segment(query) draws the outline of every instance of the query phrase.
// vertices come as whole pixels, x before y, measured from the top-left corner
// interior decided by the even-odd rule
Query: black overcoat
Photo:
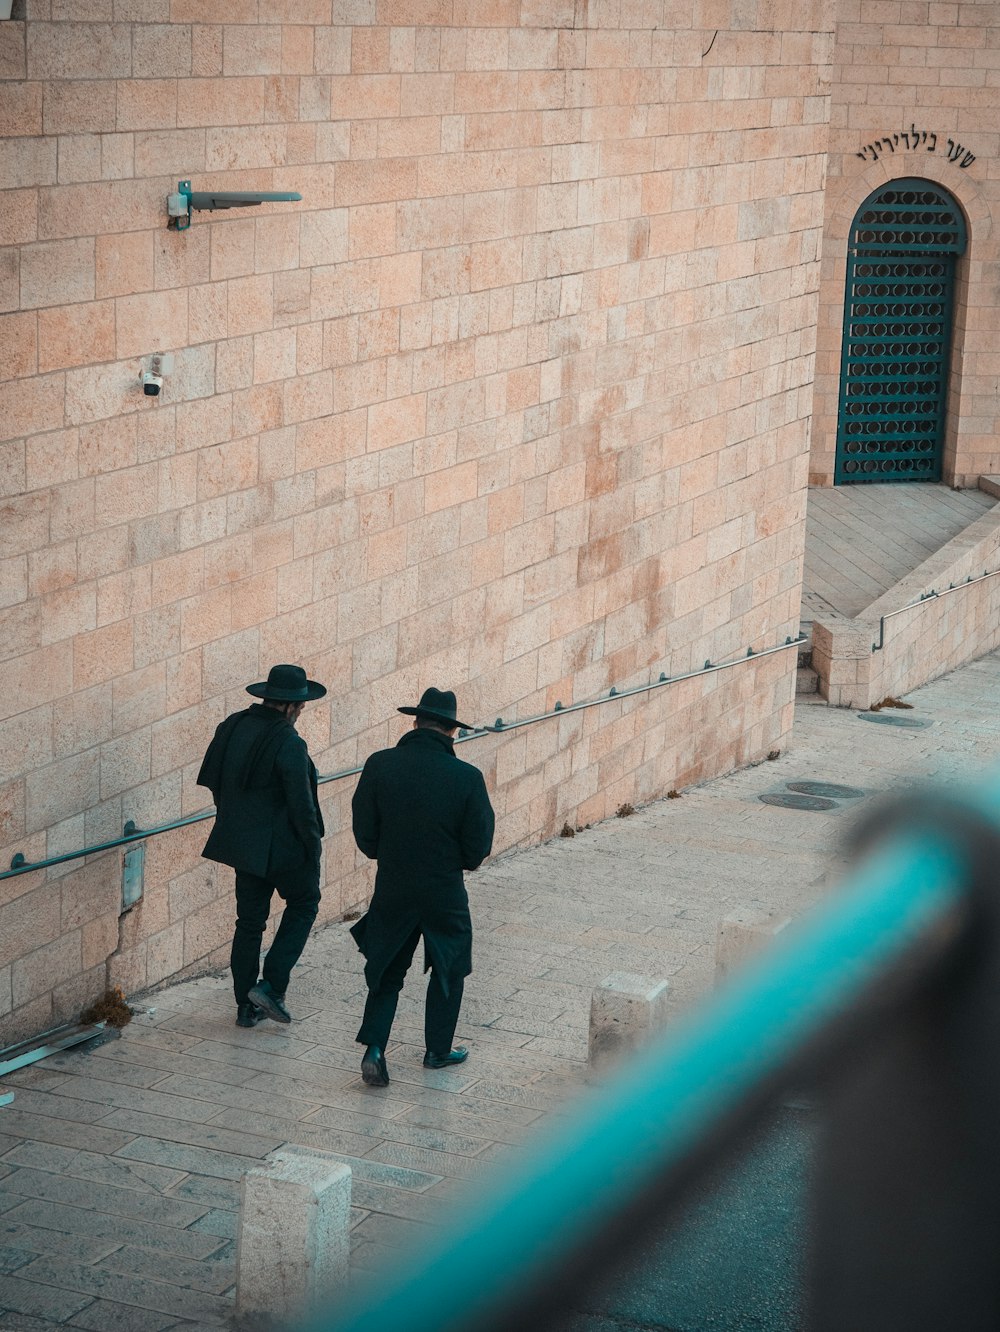
[[[423,932],[426,970],[432,965],[446,993],[451,983],[471,973],[472,926],[462,871],[476,870],[492,849],[494,815],[480,770],[456,757],[451,739],[441,732],[424,728],[407,731],[394,748],[374,753],[365,764],[352,801],[354,837],[362,853],[378,862],[374,894],[368,912],[351,930],[366,960],[365,976],[369,989],[376,989],[385,969],[415,928]]]
[[[218,812],[202,856],[232,866],[238,871],[268,879],[310,863],[319,863],[324,826],[318,800],[316,771],[305,742],[281,712],[257,703],[226,718],[218,727],[206,754],[196,781],[211,790]]]

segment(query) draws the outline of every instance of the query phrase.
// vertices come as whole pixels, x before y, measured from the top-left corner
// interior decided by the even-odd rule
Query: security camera
[[[163,386],[163,376],[148,372],[144,372],[141,377],[143,391],[146,396],[158,396]]]

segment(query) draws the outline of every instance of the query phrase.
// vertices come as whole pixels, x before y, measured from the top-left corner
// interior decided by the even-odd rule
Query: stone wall
[[[958,486],[975,486],[979,477],[1000,471],[1000,403],[996,389],[1000,358],[997,348],[997,278],[1000,260],[1000,127],[996,114],[1000,90],[1000,14],[994,4],[925,2],[921,0],[842,0],[838,5],[818,339],[810,485],[831,485],[834,475],[848,237],[853,219],[866,197],[890,179],[909,176],[926,178],[948,189],[965,211],[969,248],[959,261],[943,472],[944,480]]]
[[[778,643],[797,634],[833,23],[830,0],[680,4],[665,0],[116,0],[28,0],[27,21],[0,22],[0,646],[6,659],[0,726],[0,848],[32,861],[118,836],[127,818],[147,829],[205,807],[193,777],[213,727],[277,661],[300,661],[331,690],[300,723],[324,773],[350,768],[401,732],[397,708],[430,684],[455,688],[470,720],[514,719]],[[529,843],[779,747],[791,724],[795,660],[791,652],[464,747],[486,770],[499,814],[498,849]],[[134,990],[223,960],[232,919],[231,878],[200,861],[204,823],[149,841],[143,901],[120,918],[120,852],[0,882],[0,1035],[15,1037],[68,1017],[110,979]],[[372,882],[348,835],[350,779],[326,785],[325,919],[363,902]],[[301,191],[302,203],[194,215],[189,231],[167,230],[166,198],[183,178],[200,188]],[[139,376],[157,352],[173,358],[160,397],[144,397]]]

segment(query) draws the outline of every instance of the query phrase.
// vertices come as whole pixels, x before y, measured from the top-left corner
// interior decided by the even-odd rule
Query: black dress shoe
[[[249,991],[249,1000],[261,1010],[263,1015],[280,1023],[287,1024],[291,1022],[291,1015],[283,1002],[283,996],[277,996],[273,992],[268,981],[261,981]]]
[[[245,1028],[252,1028],[265,1016],[256,1005],[248,1001],[238,1005],[236,1025]]]
[[[424,1067],[434,1069],[442,1069],[463,1063],[468,1057],[468,1050],[464,1047],[456,1047],[447,1053],[441,1054],[430,1051],[426,1052],[423,1061]]]
[[[383,1087],[389,1085],[389,1077],[383,1053],[379,1046],[370,1046],[366,1049],[361,1065],[362,1079],[366,1085],[374,1087]]]

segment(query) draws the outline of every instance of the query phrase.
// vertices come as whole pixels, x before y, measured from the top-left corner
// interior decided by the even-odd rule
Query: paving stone
[[[0,1225],[0,1275],[8,1275],[23,1266],[44,1251],[44,1247],[32,1251],[24,1247],[18,1248],[9,1247],[3,1242],[7,1237],[4,1226]],[[2,1299],[2,1290],[0,1290],[0,1299]]]
[[[28,1252],[37,1257],[46,1253],[58,1253],[79,1262],[92,1262],[112,1251],[121,1241],[109,1238],[93,1238],[83,1235],[38,1228],[10,1220],[9,1213],[0,1218],[0,1245],[15,1251]]]
[[[177,1076],[166,1078],[161,1090],[170,1091],[182,1096],[199,1097],[213,1104],[217,1110],[220,1105],[241,1109],[253,1107],[257,1099],[243,1086],[221,1085],[206,1077]],[[263,1108],[269,1113],[284,1118],[302,1118],[318,1108],[320,1102],[303,1097],[295,1098],[272,1095],[268,1097]]]
[[[36,1318],[29,1315],[15,1313],[4,1311],[0,1305],[0,1312],[4,1320],[2,1326],[4,1332],[59,1332],[71,1324],[57,1323],[47,1319]]]
[[[181,1327],[174,1315],[162,1314],[126,1305],[119,1305],[106,1300],[99,1299],[94,1301],[72,1319],[68,1327],[86,1329],[90,1332],[163,1332]]]
[[[119,1060],[103,1059],[92,1053],[88,1056],[88,1071],[93,1078],[106,1082],[112,1082],[142,1088],[150,1088],[162,1079],[163,1074],[154,1068],[149,1068]],[[74,1062],[72,1050],[50,1056],[48,1060],[54,1068],[70,1068],[75,1076],[60,1079],[58,1085],[49,1084],[41,1090],[57,1091],[61,1088],[65,1092],[79,1095],[80,1079],[78,1072],[78,1065]]]
[[[420,1170],[439,1176],[470,1179],[480,1178],[491,1172],[478,1159],[387,1141],[373,1148],[367,1155],[367,1160],[410,1169]]]
[[[226,1248],[227,1262],[218,1262],[218,1252],[209,1260],[202,1261],[173,1258],[170,1265],[171,1283],[219,1294],[231,1287],[235,1280],[235,1266],[229,1259],[232,1250]],[[153,1250],[124,1245],[95,1263],[98,1268],[124,1275],[144,1276],[156,1279],[163,1279],[163,1258]]]
[[[466,1132],[487,1138],[489,1141],[515,1143],[522,1140],[528,1127],[523,1119],[512,1122],[499,1117],[494,1118],[473,1113],[463,1113],[461,1102],[456,1108],[418,1105],[408,1109],[403,1119],[394,1122],[401,1127],[405,1122],[460,1133]],[[536,1123],[542,1119],[540,1112],[536,1117]]]
[[[57,1284],[63,1289],[57,1293],[70,1292],[63,1298],[71,1298],[73,1292],[91,1297],[97,1297],[181,1317],[188,1313],[203,1320],[213,1317],[222,1324],[232,1312],[231,1300],[202,1291],[192,1291],[171,1283],[120,1275],[98,1267],[56,1262],[48,1258],[40,1258],[20,1271],[22,1280],[50,1284],[44,1288],[50,1289]]]
[[[140,1163],[128,1163],[112,1157],[39,1143],[23,1143],[6,1158],[12,1164],[22,1167],[31,1167],[83,1179],[146,1192],[165,1192],[183,1177],[182,1173]]]
[[[282,1140],[274,1135],[256,1134],[236,1134],[222,1127],[213,1124],[174,1120],[157,1115],[127,1110],[112,1111],[105,1119],[107,1124],[132,1130],[131,1142],[140,1137],[160,1139],[164,1141],[200,1147],[219,1152],[229,1152],[238,1156],[248,1155],[263,1156],[280,1144]]]
[[[446,1202],[432,1195],[433,1189],[423,1193],[377,1184],[371,1181],[354,1177],[352,1181],[352,1198],[357,1206],[369,1212],[383,1213],[391,1216],[434,1224],[439,1222],[447,1206]]]
[[[200,1081],[206,1076],[206,1061],[187,1055],[134,1041],[110,1047],[104,1058],[104,1063],[131,1062],[160,1071],[165,1075],[188,1076]],[[253,1076],[253,1072],[230,1064],[213,1067],[211,1080],[214,1085],[225,1084],[238,1088]]]
[[[347,1115],[343,1112],[323,1108],[310,1118],[308,1125],[318,1124],[332,1128],[349,1130],[358,1141],[368,1145],[387,1140],[399,1143],[473,1157],[483,1151],[493,1139],[489,1136],[473,1137],[453,1131],[410,1123],[398,1118],[388,1122],[363,1115]]]
[[[188,1174],[171,1192],[171,1196],[183,1201],[206,1205],[212,1209],[226,1209],[237,1212],[239,1201],[239,1180],[216,1178],[199,1175]],[[202,1227],[209,1233],[213,1233],[210,1226],[201,1227],[205,1217],[192,1224],[192,1229]]]
[[[246,1170],[259,1163],[266,1153],[258,1157],[238,1155],[220,1150],[215,1151],[175,1142],[143,1137],[138,1137],[119,1153],[129,1158],[174,1167],[191,1173],[218,1177],[225,1179],[238,1179]],[[282,1143],[275,1143],[273,1150]]]
[[[64,1233],[111,1240],[118,1244],[128,1243],[160,1250],[164,1254],[176,1254],[186,1257],[202,1258],[216,1250],[220,1243],[217,1237],[167,1225],[157,1225],[129,1218],[115,1217],[81,1208],[66,1206],[40,1199],[28,1199],[4,1215],[4,1223],[18,1223]],[[54,1241],[47,1252],[58,1251],[58,1241]]]
[[[231,1211],[226,1211],[219,1209],[214,1209],[193,1224],[190,1229],[232,1240],[236,1238],[239,1219],[238,1212],[235,1208]]]
[[[92,1303],[91,1296],[80,1293],[60,1280],[40,1284],[24,1275],[35,1264],[31,1263],[19,1269],[19,1274],[5,1277],[0,1295],[0,1313],[26,1314],[56,1323],[62,1323]]]
[[[417,1169],[412,1169],[368,1158],[360,1158],[338,1153],[331,1153],[339,1160],[350,1166],[355,1178],[392,1187],[421,1191],[439,1182],[440,1176]]]
[[[107,1106],[95,1101],[92,1096],[63,1095],[25,1090],[19,1090],[11,1106],[0,1109],[1,1121],[10,1132],[16,1122],[24,1123],[23,1117],[43,1116],[50,1119],[64,1120],[76,1124],[90,1125],[99,1120],[106,1111]],[[76,1079],[66,1079],[66,1085],[75,1088]]]
[[[147,1192],[54,1175],[48,1172],[27,1168],[14,1171],[3,1183],[4,1191],[27,1197],[50,1200],[64,1205],[120,1217],[137,1217],[157,1225],[187,1226],[202,1213],[198,1207]]]
[[[116,1083],[86,1077],[73,1080],[73,1097],[93,1102],[101,1108],[98,1118],[106,1114],[108,1106],[199,1122],[210,1119],[216,1107],[203,1101],[177,1096],[173,1096],[148,1089],[127,1087]]]
[[[295,1143],[301,1146],[310,1146],[326,1151],[345,1152],[351,1154],[364,1154],[371,1140],[338,1125],[327,1125],[288,1118],[248,1109],[240,1110],[230,1108],[220,1113],[215,1122],[237,1132],[253,1133],[263,1130],[280,1139],[282,1143]]]

